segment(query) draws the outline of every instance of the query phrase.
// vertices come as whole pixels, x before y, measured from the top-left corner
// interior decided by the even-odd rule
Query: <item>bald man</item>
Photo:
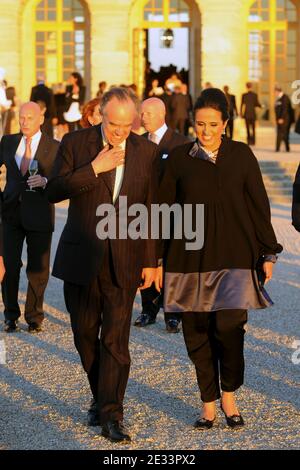
[[[160,161],[159,172],[159,177],[161,181],[163,174],[165,165],[170,152],[175,148],[188,142],[188,139],[184,136],[167,127],[165,120],[166,118],[166,108],[164,102],[158,98],[154,97],[145,100],[142,104],[141,112],[142,116],[142,123],[147,132],[143,136],[153,142],[158,146],[158,152]],[[156,289],[154,285],[149,288],[141,291],[142,301],[142,312],[137,318],[134,324],[135,326],[142,327],[155,323],[157,314],[162,304],[162,297]],[[165,313],[166,330],[170,333],[177,333],[179,330],[180,316],[176,313]]]
[[[44,292],[49,278],[49,262],[52,233],[54,229],[54,206],[49,203],[44,190],[55,159],[59,143],[41,132],[40,128],[44,121],[40,108],[35,102],[28,102],[21,106],[19,115],[20,133],[3,137],[0,144],[0,167],[3,163],[6,167],[6,184],[3,194],[2,212],[3,230],[3,253],[6,272],[2,284],[2,293],[4,306],[5,328],[8,333],[18,331],[17,323],[20,313],[18,301],[19,280],[22,263],[21,258],[24,239],[27,245],[27,271],[28,285],[25,306],[25,319],[28,324],[28,331],[33,333],[41,331],[41,325],[44,318],[43,305]],[[37,161],[37,174],[29,176],[33,169],[32,161]]]

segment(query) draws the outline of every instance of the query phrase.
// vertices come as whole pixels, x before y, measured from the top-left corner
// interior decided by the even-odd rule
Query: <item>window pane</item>
[[[45,33],[43,32],[36,32],[36,41],[39,42],[43,42],[45,37]]]
[[[48,11],[48,21],[55,21],[56,19],[56,11]]]
[[[67,31],[69,32],[63,32],[63,41],[66,42],[72,42],[73,34],[74,33]]]

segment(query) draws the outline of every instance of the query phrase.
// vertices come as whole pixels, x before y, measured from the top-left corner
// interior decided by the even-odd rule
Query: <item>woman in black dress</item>
[[[66,98],[65,96],[66,104],[66,109],[69,110],[72,103],[78,103],[80,110],[83,105],[85,100],[86,88],[83,83],[83,79],[81,75],[77,72],[73,72],[69,78],[69,84],[66,88]],[[69,131],[73,131],[80,128],[80,120],[74,122],[68,122]]]
[[[183,209],[184,204],[191,204],[194,210],[197,204],[204,204],[204,243],[202,249],[190,250],[186,248],[187,239],[171,239],[165,246],[166,252],[160,252],[165,261],[164,298],[165,311],[182,312],[182,327],[188,354],[195,366],[203,406],[202,413],[194,425],[201,429],[211,428],[216,417],[216,400],[221,398],[221,407],[225,415],[227,424],[232,427],[241,427],[244,422],[235,402],[234,392],[243,384],[244,366],[243,348],[244,342],[244,326],[247,320],[247,310],[269,307],[272,303],[257,276],[257,267],[259,263],[266,282],[270,280],[277,253],[282,252],[282,247],[278,244],[271,224],[269,204],[258,163],[249,146],[243,143],[232,141],[223,135],[228,121],[227,101],[223,91],[212,88],[203,91],[194,107],[197,141],[177,148],[169,156],[160,189],[160,203],[179,203]]]

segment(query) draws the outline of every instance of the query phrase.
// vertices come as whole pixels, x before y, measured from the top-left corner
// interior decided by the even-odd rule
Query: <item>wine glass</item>
[[[29,168],[29,172],[30,176],[33,176],[37,174],[38,172],[38,161],[34,159],[33,159],[30,164]],[[34,191],[30,185],[30,189],[26,191],[36,192],[35,189]]]

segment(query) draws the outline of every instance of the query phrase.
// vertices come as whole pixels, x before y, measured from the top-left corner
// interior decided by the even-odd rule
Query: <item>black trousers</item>
[[[44,318],[43,306],[44,294],[49,278],[49,268],[52,232],[40,232],[28,231],[23,228],[21,224],[10,224],[3,221],[3,234],[4,260],[6,271],[2,284],[2,294],[4,306],[4,314],[6,320],[17,320],[20,316],[20,310],[18,302],[18,294],[19,288],[20,272],[22,265],[22,250],[25,238],[27,245],[27,263],[26,272],[28,280],[27,294],[25,305],[25,320],[29,323],[33,323],[41,324]]]
[[[280,149],[281,143],[284,142],[287,151],[291,150],[290,149],[289,140],[290,129],[291,125],[289,124],[277,124],[277,128],[276,147],[276,151],[279,151]]]
[[[229,119],[226,127],[226,136],[231,139],[233,139],[234,127],[234,121],[233,119]]]
[[[217,400],[221,396],[220,391],[220,381],[222,391],[232,392],[239,388],[243,383],[244,371],[244,359],[243,355],[244,343],[244,326],[247,321],[247,310],[221,310],[216,312],[184,312],[182,315],[182,325],[184,338],[189,357],[195,365],[198,383],[201,394],[201,398],[203,402],[209,402]]]
[[[246,117],[245,122],[246,120],[247,137],[247,141],[248,145],[255,145],[256,138],[255,129],[256,124],[255,119],[247,119]]]
[[[141,292],[142,304],[143,310],[145,310],[152,316],[150,317],[156,318],[161,306],[163,305],[163,292],[160,293],[156,290],[154,282],[151,287],[140,291]],[[180,321],[181,319],[181,313],[173,312],[164,312],[164,317],[166,324],[170,320],[174,319]]]
[[[71,324],[76,348],[79,353],[84,370],[87,374],[91,390],[94,398],[98,403],[101,424],[111,420],[123,420],[123,402],[130,369],[129,338],[132,308],[137,289],[123,289],[118,287],[114,278],[113,269],[109,253],[106,253],[101,272],[97,278],[88,286],[81,286],[65,282],[64,287],[65,300],[67,308],[71,316]]]

